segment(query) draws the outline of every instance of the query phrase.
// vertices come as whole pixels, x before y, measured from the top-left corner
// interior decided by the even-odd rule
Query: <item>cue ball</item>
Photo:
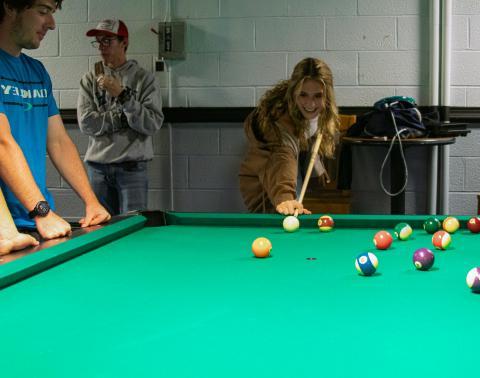
[[[388,249],[391,245],[393,241],[393,239],[391,235],[388,231],[383,230],[376,233],[373,239],[374,244],[377,249],[382,250]]]
[[[356,270],[362,275],[366,276],[370,276],[374,274],[378,266],[378,260],[376,256],[370,252],[366,252],[368,253],[363,253],[357,256],[355,263]]]
[[[415,265],[416,269],[425,271],[430,269],[433,265],[434,261],[434,255],[432,251],[426,248],[420,248],[415,251],[413,255],[413,264]]]
[[[299,229],[300,223],[297,217],[293,216],[287,216],[283,221],[283,227],[285,231],[290,232],[294,232]]]
[[[480,231],[480,217],[474,217],[470,218],[467,224],[467,228],[473,233],[479,233]]]
[[[256,258],[263,258],[269,256],[272,246],[270,240],[264,237],[260,237],[256,239],[255,239],[253,243],[252,244],[252,251]]]
[[[334,225],[334,221],[332,217],[327,215],[324,215],[320,217],[317,223],[320,231],[325,232],[331,231],[333,229]]]
[[[473,291],[471,292],[480,293],[480,267],[475,267],[469,271],[466,277],[466,280],[467,286]]]
[[[451,234],[455,233],[459,228],[460,226],[460,224],[457,218],[449,216],[450,217],[445,218],[442,225],[444,230]]]
[[[435,233],[432,237],[432,243],[436,249],[446,250],[445,249],[450,245],[451,241],[451,237],[449,233],[445,231],[441,230],[436,232]]]

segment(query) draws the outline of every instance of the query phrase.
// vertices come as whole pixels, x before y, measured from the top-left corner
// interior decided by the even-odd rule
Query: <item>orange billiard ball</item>
[[[452,240],[450,235],[447,231],[441,230],[436,232],[435,232],[433,236],[432,237],[432,243],[436,249],[439,249],[443,250],[447,249],[449,245],[450,245]]]
[[[252,251],[256,258],[264,258],[268,256],[269,256],[272,246],[270,240],[264,237],[260,237],[256,239],[255,239],[253,243],[252,244]]]
[[[383,230],[376,233],[373,240],[374,244],[377,249],[382,250],[388,249],[391,245],[393,241],[393,237],[391,235],[388,231]]]

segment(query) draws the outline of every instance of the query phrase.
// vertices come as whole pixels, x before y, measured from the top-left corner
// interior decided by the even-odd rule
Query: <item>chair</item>
[[[339,160],[341,148],[341,138],[346,132],[356,121],[356,115],[340,115],[340,127],[339,125],[340,136],[334,159],[327,159],[323,161],[331,181],[323,186],[318,179],[314,178],[310,179],[303,203],[305,207],[315,213],[350,214],[351,202],[351,194],[349,190],[341,190],[337,189],[337,184],[339,168]]]

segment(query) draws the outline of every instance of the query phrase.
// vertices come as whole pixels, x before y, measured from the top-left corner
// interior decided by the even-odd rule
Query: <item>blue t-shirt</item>
[[[0,49],[0,113],[4,113],[8,117],[12,135],[22,150],[35,180],[42,193],[53,208],[53,199],[46,186],[46,153],[48,118],[59,113],[52,92],[52,85],[51,80],[43,64],[39,61],[23,54],[17,57],[11,55]],[[17,227],[34,228],[35,224],[28,216],[28,212],[0,178],[0,185]]]

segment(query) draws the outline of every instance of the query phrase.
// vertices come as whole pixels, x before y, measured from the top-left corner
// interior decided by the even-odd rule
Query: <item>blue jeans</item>
[[[107,164],[103,164],[91,162],[87,162],[87,170],[90,182],[97,197],[104,207],[113,215],[123,214],[129,211],[138,210],[144,210],[147,208],[148,188],[147,161],[142,161],[134,162],[130,162]]]

